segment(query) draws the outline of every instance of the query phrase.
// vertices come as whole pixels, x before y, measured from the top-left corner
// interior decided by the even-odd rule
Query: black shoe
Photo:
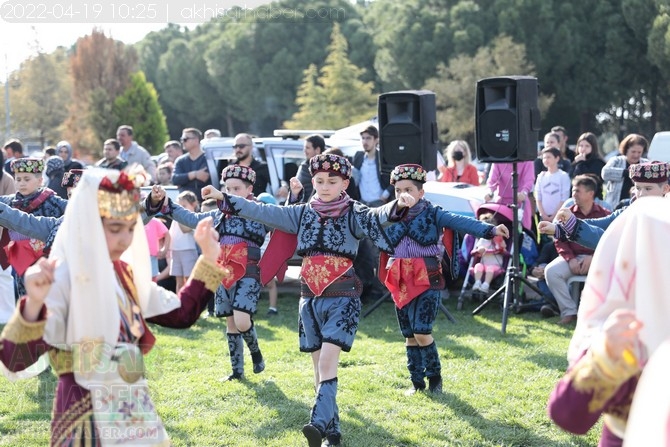
[[[223,379],[223,382],[237,380],[242,380],[244,377],[243,373],[242,373],[235,372]]]
[[[326,440],[322,443],[321,447],[330,447],[339,446],[341,441],[341,434],[337,433],[339,434],[331,434],[326,436]]]
[[[303,426],[302,432],[308,442],[308,447],[321,447],[321,443],[323,438],[321,431],[315,426],[311,424],[307,424]]]
[[[429,380],[429,386],[428,388],[430,392],[435,394],[440,393],[442,393],[442,377],[440,376],[436,376],[434,377],[430,377]]]
[[[253,372],[256,374],[258,374],[264,371],[265,367],[265,363],[264,360],[259,361],[261,362],[255,363],[253,365]]]
[[[540,312],[543,317],[545,318],[549,318],[553,317],[561,315],[560,314],[560,312],[553,306],[549,304],[545,304],[540,308]]]
[[[419,392],[425,391],[426,386],[424,382],[412,382],[412,387],[407,390],[403,393],[407,396],[411,396]]]

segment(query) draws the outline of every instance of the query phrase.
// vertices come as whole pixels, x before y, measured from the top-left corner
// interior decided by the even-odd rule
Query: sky
[[[0,33],[0,73],[4,74],[15,70],[19,67],[21,62],[36,54],[39,47],[42,52],[50,53],[60,46],[68,47],[75,43],[78,38],[90,34],[95,26],[91,24],[56,24],[52,23],[46,24],[27,24],[5,23],[0,22],[2,29]],[[134,23],[130,24],[105,24],[98,26],[107,35],[129,44],[140,41],[149,32],[159,30],[166,26],[164,23],[155,23],[145,24]]]
[[[69,47],[80,37],[90,34],[94,27],[103,30],[105,34],[128,44],[136,43],[150,32],[164,28],[168,22],[175,23],[192,28],[216,16],[235,14],[239,17],[239,10],[231,7],[243,8],[244,14],[249,16],[295,14],[299,10],[277,9],[267,5],[268,0],[196,0],[192,3],[170,0],[160,3],[145,3],[141,0],[127,0],[123,3],[95,3],[88,0],[70,0],[63,2],[26,3],[19,0],[0,0],[0,75],[4,78],[6,74],[19,68],[21,62],[36,54],[38,48],[43,52],[50,53],[59,46]]]

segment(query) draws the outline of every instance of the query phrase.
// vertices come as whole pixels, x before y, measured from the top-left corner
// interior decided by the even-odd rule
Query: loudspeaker
[[[396,165],[411,163],[421,165],[428,171],[435,170],[437,166],[437,151],[438,145],[436,115],[436,105],[435,92],[424,90],[411,90],[385,93],[380,95],[378,101],[378,115],[380,135],[380,147],[381,169],[383,174],[389,174]]]
[[[537,156],[538,133],[540,126],[540,118],[538,106],[538,86],[536,78],[528,76],[508,76],[482,79],[477,82],[475,111],[476,125],[476,153],[478,160],[486,162],[510,162],[534,160]]]

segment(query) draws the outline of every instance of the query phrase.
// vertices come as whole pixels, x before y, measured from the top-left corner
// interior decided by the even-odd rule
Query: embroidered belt
[[[260,249],[256,247],[248,247],[247,242],[241,242],[234,244],[222,244],[217,262],[221,267],[230,274],[223,277],[222,284],[224,288],[229,289],[246,274],[248,269],[253,273],[258,274],[257,262],[260,258]],[[252,265],[256,268],[251,269]]]
[[[387,268],[387,274],[384,282],[390,292],[395,303],[398,308],[402,308],[422,293],[430,289],[434,289],[443,288],[445,283],[442,274],[441,265],[436,257],[427,257],[425,258],[390,258],[390,264]]]
[[[315,296],[321,296],[325,289],[329,288],[335,281],[346,273],[353,265],[353,260],[339,256],[317,255],[303,258],[301,269],[301,277],[303,281]]]

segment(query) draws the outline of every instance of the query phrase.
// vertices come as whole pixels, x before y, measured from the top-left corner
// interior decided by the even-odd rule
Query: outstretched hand
[[[27,296],[23,317],[28,321],[36,321],[43,304],[54,280],[54,275],[56,264],[56,260],[52,259],[42,258],[27,269],[24,276],[25,285]]]
[[[160,185],[155,185],[152,187],[151,194],[151,203],[153,207],[155,207],[159,205],[164,199],[166,195],[165,189]]]
[[[495,236],[501,236],[506,239],[509,238],[509,231],[507,227],[503,224],[500,224],[495,227]]]
[[[570,210],[569,208],[561,208],[556,214],[554,220],[561,223],[566,223],[568,220],[573,214]]]
[[[291,193],[293,197],[298,197],[303,188],[302,184],[297,177],[292,177],[289,182],[290,190]]]
[[[555,233],[556,227],[556,225],[550,222],[546,221],[542,221],[538,223],[538,231],[543,234],[552,235],[552,237]]]
[[[213,228],[213,221],[212,217],[208,217],[200,221],[199,221],[194,232],[194,238],[200,248],[204,257],[212,262],[216,262],[218,258],[220,250],[219,240],[217,231]]]
[[[617,309],[608,317],[603,326],[603,331],[605,339],[605,346],[608,357],[615,361],[622,359],[628,363],[636,362],[644,359],[636,359],[634,356],[635,348],[640,344],[639,333],[644,324],[637,319],[634,311],[626,309]]]
[[[201,195],[203,199],[204,200],[208,199],[223,200],[224,198],[224,194],[220,191],[215,188],[211,185],[207,185],[201,189]]]

